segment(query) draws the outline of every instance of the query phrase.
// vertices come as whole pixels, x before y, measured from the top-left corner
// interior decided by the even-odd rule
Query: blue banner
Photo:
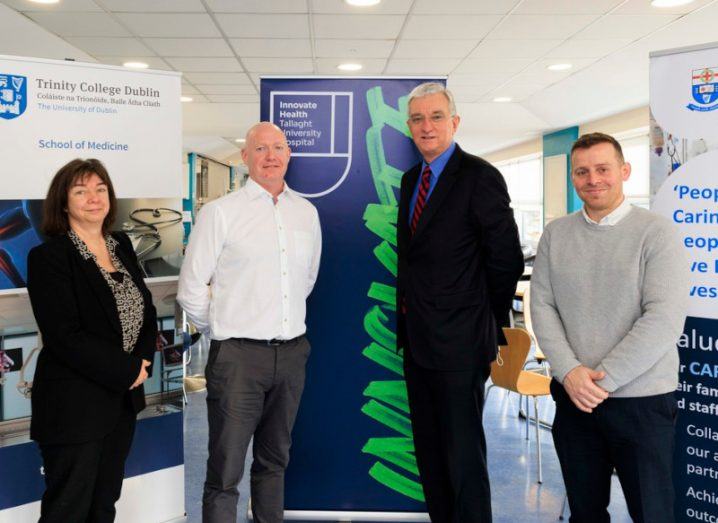
[[[286,510],[426,512],[414,452],[400,349],[396,347],[395,323],[396,229],[398,191],[402,174],[420,159],[409,135],[406,109],[408,92],[426,79],[348,78],[309,78],[305,79],[263,79],[261,83],[261,120],[273,121],[285,131],[293,153],[286,179],[289,186],[309,198],[319,211],[323,236],[323,252],[318,282],[309,300],[307,318],[308,336],[313,348],[308,365],[306,386],[294,431],[291,459],[286,478]]]

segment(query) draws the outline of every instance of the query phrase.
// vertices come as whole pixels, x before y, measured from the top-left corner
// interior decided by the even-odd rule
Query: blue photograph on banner
[[[30,249],[41,242],[39,230],[42,212],[42,200],[0,200],[0,290],[26,287],[26,261]]]
[[[318,281],[308,302],[307,335],[312,347],[304,393],[293,434],[292,454],[286,477],[285,509],[291,510],[426,512],[416,464],[400,347],[396,346],[395,322],[396,226],[401,174],[421,161],[407,128],[407,96],[412,89],[427,79],[348,78],[308,78],[304,79],[262,79],[261,84],[261,119],[272,121],[283,129],[293,150],[286,178],[289,187],[305,195],[318,209],[322,228],[323,249]]]

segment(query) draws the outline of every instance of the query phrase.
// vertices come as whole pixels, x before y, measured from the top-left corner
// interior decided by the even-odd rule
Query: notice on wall
[[[62,165],[75,158],[98,158],[106,164],[119,198],[181,197],[181,82],[179,73],[159,71],[135,71],[120,67],[74,62],[0,56],[0,153],[5,167],[0,170],[0,199],[44,199],[51,178]]]
[[[718,44],[699,48],[654,53],[651,58],[650,82],[651,96],[651,181],[652,209],[672,220],[678,229],[685,249],[690,278],[688,316],[683,333],[677,343],[681,360],[678,393],[679,414],[676,427],[676,449],[674,467],[676,494],[676,521],[718,521],[718,395],[718,178],[715,173],[718,157]]]

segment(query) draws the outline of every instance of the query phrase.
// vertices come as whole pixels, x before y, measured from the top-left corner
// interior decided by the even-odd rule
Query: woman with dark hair
[[[37,362],[32,393],[31,437],[39,444],[43,460],[46,488],[42,501],[40,523],[113,522],[115,515],[115,502],[120,498],[125,462],[133,437],[137,413],[145,407],[143,383],[149,376],[157,336],[156,313],[130,241],[124,233],[110,232],[116,210],[116,199],[109,175],[100,161],[75,159],[61,168],[51,182],[44,204],[43,231],[50,239],[30,251],[28,259],[28,292],[44,345]]]

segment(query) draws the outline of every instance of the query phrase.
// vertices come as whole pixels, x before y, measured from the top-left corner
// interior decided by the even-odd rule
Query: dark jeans
[[[489,373],[488,369],[478,369],[463,371],[443,371],[427,369],[417,366],[407,354],[404,365],[417,461],[428,510],[432,523],[491,523],[491,508],[490,489],[486,457],[486,444],[482,422],[484,385]]]
[[[112,523],[115,518],[115,503],[120,497],[124,473],[124,464],[130,449],[137,417],[127,401],[115,429],[103,439],[73,445],[40,445],[43,462],[46,489],[42,498],[40,523]]]
[[[672,472],[677,405],[673,392],[654,396],[627,398],[608,398],[591,413],[584,413],[575,406],[562,386],[554,379],[551,384],[551,392],[556,404],[556,414],[552,431],[568,497],[572,523],[595,523],[610,522],[610,517],[607,508],[609,504],[611,476],[615,468],[625,496],[629,513],[635,523],[674,523],[674,493]]]
[[[207,406],[209,429],[209,454],[203,498],[203,523],[233,523],[237,520],[238,484],[244,473],[245,457],[250,440],[254,435],[251,475],[252,513],[256,523],[279,523],[283,521],[284,499],[284,473],[289,461],[292,429],[303,390],[305,377],[305,366],[311,347],[304,336],[290,343],[274,346],[233,339],[212,341],[206,370],[207,388]]]

